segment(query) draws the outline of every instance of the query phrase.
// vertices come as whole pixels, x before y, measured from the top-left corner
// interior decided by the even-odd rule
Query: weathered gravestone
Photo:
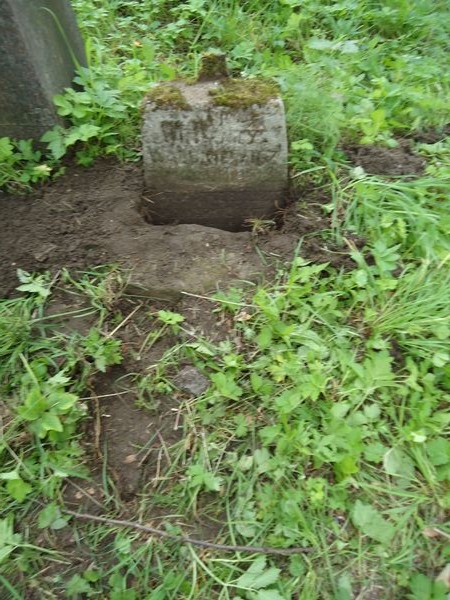
[[[66,87],[70,86],[75,73],[76,63],[85,64],[84,47],[70,3],[66,0],[0,0],[0,135],[20,139],[38,138],[47,130],[59,121],[52,99]]]
[[[146,190],[142,206],[143,213],[153,224],[193,223],[234,231],[240,230],[252,220],[270,219],[285,202],[288,178],[287,165],[287,141],[284,108],[275,85],[268,81],[228,79],[225,73],[213,69],[213,80],[203,73],[196,84],[177,82],[161,84],[150,91],[144,101],[143,150]]]

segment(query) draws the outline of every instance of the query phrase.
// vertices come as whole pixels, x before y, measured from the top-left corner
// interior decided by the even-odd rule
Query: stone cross
[[[76,64],[85,65],[84,45],[79,32],[71,5],[67,0],[0,0],[0,137],[6,136],[18,139],[38,138],[59,121],[52,99],[70,85],[75,74]]]
[[[269,219],[285,204],[288,181],[287,140],[284,107],[276,86],[271,81],[227,79],[222,60],[217,71],[212,67],[209,58],[197,83],[175,82],[161,84],[151,89],[144,100],[143,111],[144,119],[142,137],[146,191],[142,208],[145,216],[154,224],[193,223],[234,231],[250,225],[252,220]],[[215,79],[208,76],[211,72],[216,75]]]

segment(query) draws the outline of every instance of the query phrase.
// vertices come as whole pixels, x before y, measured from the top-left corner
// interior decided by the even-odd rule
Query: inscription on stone
[[[215,105],[208,92],[219,84],[211,82],[192,85],[176,84],[185,101],[181,106],[160,106],[150,100],[144,107],[143,148],[146,189],[144,211],[155,224],[172,222],[195,223],[237,231],[250,219],[269,219],[284,205],[287,186],[287,141],[284,108],[280,98],[274,96],[263,103],[238,108]]]

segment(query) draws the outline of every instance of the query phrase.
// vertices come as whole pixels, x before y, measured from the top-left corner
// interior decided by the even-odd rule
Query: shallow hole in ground
[[[323,236],[322,231],[332,229],[322,206],[330,201],[328,196],[319,190],[308,189],[295,191],[295,200],[277,213],[274,223],[254,220],[249,231],[233,232],[193,224],[152,226],[147,224],[136,209],[143,195],[142,165],[122,165],[113,159],[102,159],[89,168],[72,166],[64,176],[26,196],[0,193],[0,221],[3,225],[0,240],[0,296],[13,295],[18,284],[17,269],[33,272],[50,271],[53,275],[64,268],[72,272],[82,271],[101,264],[117,263],[127,272],[131,272],[130,292],[176,302],[183,291],[202,295],[240,280],[255,281],[276,264],[290,261],[297,251],[304,258],[314,261],[328,262],[333,266],[347,268],[350,260],[346,249],[336,247],[329,236]]]
[[[184,194],[180,192],[155,194],[149,191],[144,192],[137,206],[137,211],[143,218],[145,222],[152,226],[177,225],[183,224],[204,226],[235,233],[242,232],[249,232],[258,233],[281,228],[285,209],[293,200],[288,190],[283,194],[276,194],[265,190],[251,191],[230,190],[225,192],[216,192],[196,194],[191,192]],[[163,214],[153,209],[153,198],[158,195],[164,195],[165,200],[164,205],[174,205]],[[258,203],[253,202],[255,197],[261,196],[262,200]],[[253,208],[251,204],[259,204]]]

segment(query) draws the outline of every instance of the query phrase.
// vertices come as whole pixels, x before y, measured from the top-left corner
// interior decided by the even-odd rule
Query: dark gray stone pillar
[[[0,0],[0,137],[5,136],[18,139],[38,138],[59,121],[52,99],[66,87],[70,86],[74,76],[77,62],[85,66],[84,44],[78,30],[72,7],[67,0]]]

